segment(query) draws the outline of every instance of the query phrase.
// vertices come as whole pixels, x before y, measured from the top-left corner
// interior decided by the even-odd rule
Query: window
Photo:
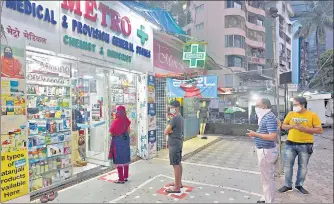
[[[242,7],[242,3],[240,1],[236,1],[230,0],[228,1],[227,2],[227,8],[240,8],[241,10]]]
[[[225,28],[240,28],[244,29],[245,28],[245,24],[244,20],[242,20],[236,16],[226,16],[225,19]]]
[[[243,67],[243,58],[236,56],[227,56],[228,60],[228,67]]]
[[[264,42],[264,34],[261,32],[249,29],[247,29],[247,37],[252,40],[262,42]]]
[[[291,40],[287,35],[286,37],[286,42],[289,44],[291,44]]]
[[[285,8],[286,10],[285,5],[282,1],[282,7],[283,15],[285,12]]]
[[[288,48],[287,50],[287,56],[290,57],[291,56],[291,52]]]
[[[195,7],[195,10],[196,14],[204,10],[204,4],[200,4],[202,5]]]
[[[204,26],[204,23],[200,23],[200,24],[195,25],[195,29],[198,30],[203,30]]]
[[[225,47],[230,47],[245,48],[245,38],[243,36],[235,35],[227,35],[229,36],[225,36]]]
[[[259,19],[257,19],[256,24],[259,25],[263,26],[263,20]]]

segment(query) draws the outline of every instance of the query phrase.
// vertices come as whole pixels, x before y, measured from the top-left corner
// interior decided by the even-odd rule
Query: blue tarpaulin
[[[153,8],[145,4],[139,2],[133,1],[119,1],[122,3],[145,18],[152,23],[158,25],[164,30],[167,32],[175,34],[187,35],[186,34],[182,29],[175,21],[171,15],[166,11],[160,8]]]

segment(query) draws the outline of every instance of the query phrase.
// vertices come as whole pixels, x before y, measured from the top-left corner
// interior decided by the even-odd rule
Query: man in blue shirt
[[[263,98],[257,101],[255,111],[257,113],[259,129],[255,132],[249,129],[247,135],[253,138],[257,149],[258,163],[261,175],[261,180],[263,187],[263,191],[264,195],[258,203],[273,203],[275,194],[275,178],[274,180],[275,162],[278,155],[276,147],[276,141],[278,125],[276,116],[274,114],[271,110],[271,102],[267,99]]]

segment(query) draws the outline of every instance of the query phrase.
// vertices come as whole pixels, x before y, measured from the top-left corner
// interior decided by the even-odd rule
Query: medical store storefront
[[[5,1],[2,11],[1,23],[7,33],[1,40],[1,198],[1,202],[12,202],[16,200],[23,202],[29,201],[30,197],[63,184],[77,178],[80,173],[99,167],[113,165],[108,159],[110,141],[109,128],[115,116],[117,105],[126,106],[128,117],[131,121],[131,154],[133,158],[139,156],[145,160],[156,156],[155,80],[153,74],[153,60],[151,54],[153,47],[153,25],[118,1],[65,1]]]

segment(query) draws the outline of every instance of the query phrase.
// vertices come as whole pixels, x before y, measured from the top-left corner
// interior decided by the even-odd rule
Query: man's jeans
[[[292,186],[293,168],[296,156],[298,156],[298,168],[296,181],[295,186],[303,186],[305,179],[307,171],[307,166],[310,158],[313,152],[313,144],[285,144],[284,161],[285,186],[289,187],[293,187]]]

